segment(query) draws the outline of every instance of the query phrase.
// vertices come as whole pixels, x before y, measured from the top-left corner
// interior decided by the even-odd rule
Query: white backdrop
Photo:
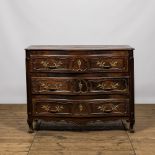
[[[155,0],[0,0],[0,103],[26,103],[26,93],[25,70],[25,56],[24,49],[31,44],[129,44],[135,48],[135,87],[136,103],[155,103]]]

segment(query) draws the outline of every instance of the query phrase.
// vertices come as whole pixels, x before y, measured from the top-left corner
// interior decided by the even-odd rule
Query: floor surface
[[[124,127],[121,122],[111,123],[109,126],[109,130],[107,126],[101,130],[87,131],[67,131],[45,130],[47,126],[49,129],[49,125],[42,124],[41,126],[42,130],[40,130],[32,134],[27,133],[28,127],[26,121],[26,105],[5,105],[1,104],[0,107],[0,155],[155,155],[155,105],[136,105],[136,120],[135,133],[129,133],[123,129]]]

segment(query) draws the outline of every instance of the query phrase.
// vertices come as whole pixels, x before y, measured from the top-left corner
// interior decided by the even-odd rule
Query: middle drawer
[[[32,94],[53,94],[72,95],[78,95],[103,94],[128,94],[129,92],[129,77],[125,76],[127,77],[32,77],[31,80],[32,90]]]

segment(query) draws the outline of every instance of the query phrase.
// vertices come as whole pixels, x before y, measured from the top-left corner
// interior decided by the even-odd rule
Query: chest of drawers
[[[121,119],[126,120],[129,124],[129,128],[130,132],[134,132],[133,128],[135,120],[134,117],[134,69],[133,48],[125,45],[110,46],[106,45],[88,45],[90,46],[83,45],[71,46],[67,45],[61,46],[49,46],[41,45],[39,46],[29,46],[26,50],[26,68],[27,90],[27,111],[28,117],[27,121],[31,133],[33,130],[33,121],[39,120],[50,121],[59,121],[63,120],[67,122],[73,122],[78,125],[84,125],[90,122],[101,121],[111,121]]]

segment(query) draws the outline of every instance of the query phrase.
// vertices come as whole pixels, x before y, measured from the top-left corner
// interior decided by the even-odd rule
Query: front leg
[[[135,120],[131,120],[133,121],[130,121],[129,127],[129,131],[130,133],[134,133],[135,132],[134,129]]]
[[[29,119],[28,117],[27,121],[29,128],[28,133],[33,133],[34,132],[33,125],[33,119]]]
[[[41,123],[40,120],[36,119],[33,121],[33,129],[35,130],[39,130],[40,124]]]

